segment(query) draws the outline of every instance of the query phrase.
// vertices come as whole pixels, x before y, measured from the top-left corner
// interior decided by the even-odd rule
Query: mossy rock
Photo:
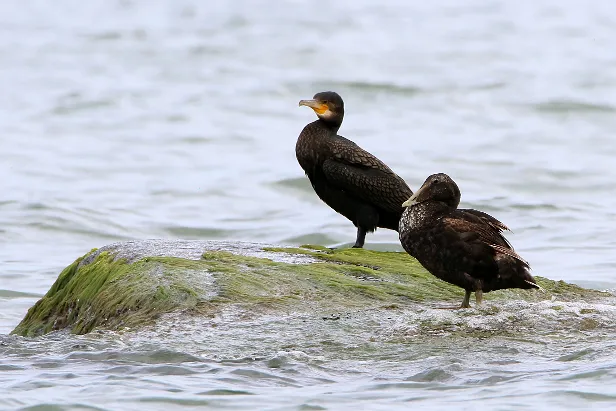
[[[117,243],[90,252],[64,269],[47,294],[34,305],[12,333],[24,336],[38,336],[55,330],[70,329],[73,333],[84,334],[98,328],[117,330],[127,327],[132,328],[151,323],[164,313],[184,312],[188,315],[214,315],[219,310],[230,305],[252,312],[266,309],[271,312],[314,312],[327,316],[334,312],[371,308],[382,310],[415,307],[419,309],[427,304],[459,304],[463,296],[463,290],[439,280],[425,271],[416,260],[401,252],[384,252],[355,249],[332,250],[317,246],[304,246],[297,248],[269,247],[252,243],[149,240]],[[531,290],[509,290],[485,294],[487,302],[508,299],[533,301],[544,300],[557,296],[560,301],[594,301],[610,295],[599,291],[586,289],[560,281],[536,278],[546,292]]]

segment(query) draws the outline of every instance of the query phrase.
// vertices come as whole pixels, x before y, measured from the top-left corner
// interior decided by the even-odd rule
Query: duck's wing
[[[502,235],[502,231],[511,231],[506,225],[499,220],[488,214],[484,212],[478,210],[472,209],[459,209],[456,211],[460,212],[477,217],[490,226],[499,233],[502,240],[506,245],[508,247],[512,250],[514,249],[510,242]]]
[[[482,212],[471,212],[463,209],[458,210],[443,218],[442,222],[451,235],[455,235],[459,240],[464,242],[474,249],[474,253],[481,253],[481,247],[476,247],[481,244],[489,246],[494,252],[506,255],[520,261],[525,267],[529,268],[529,264],[520,256],[515,252],[513,248],[507,240],[502,234],[503,229],[500,222],[487,214]],[[500,224],[495,224],[492,220],[496,221]]]
[[[511,231],[506,225],[497,219],[490,215],[484,212],[478,210],[472,209],[461,209],[457,210],[460,211],[477,216],[492,226],[500,231]]]

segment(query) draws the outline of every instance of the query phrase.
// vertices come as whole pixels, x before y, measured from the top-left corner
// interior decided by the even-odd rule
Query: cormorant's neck
[[[335,134],[337,133],[342,123],[343,117],[341,116],[335,116],[335,117],[324,119],[325,118],[320,118],[316,121],[321,126],[329,130]]]

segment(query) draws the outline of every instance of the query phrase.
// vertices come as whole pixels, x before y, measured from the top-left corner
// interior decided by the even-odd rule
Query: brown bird
[[[504,224],[488,214],[472,209],[458,209],[461,195],[458,186],[448,175],[440,173],[429,176],[418,191],[402,205],[406,207],[399,224],[399,235],[402,245],[407,252],[414,257],[434,276],[465,289],[466,293],[461,308],[469,308],[470,292],[475,292],[477,304],[481,304],[483,292],[509,288],[519,288],[524,289],[541,288],[529,272],[529,264],[516,253],[511,245],[502,234],[503,230],[509,230]]]
[[[336,92],[319,92],[310,100],[301,100],[298,106],[307,106],[313,109],[317,115],[318,119],[304,127],[296,143],[296,157],[309,179],[317,195],[328,205],[351,221],[357,228],[356,242],[353,247],[362,248],[364,244],[366,233],[375,231],[378,226],[397,231],[400,218],[404,209],[401,204],[412,195],[412,191],[405,182],[380,160],[351,141],[337,134],[344,118],[344,102]]]

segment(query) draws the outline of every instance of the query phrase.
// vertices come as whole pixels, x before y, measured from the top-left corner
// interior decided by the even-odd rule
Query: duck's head
[[[457,208],[460,202],[461,194],[457,184],[447,175],[443,173],[438,173],[428,177],[420,188],[406,201],[401,205],[404,207],[409,207],[416,204],[430,201],[443,203],[452,208]]]

